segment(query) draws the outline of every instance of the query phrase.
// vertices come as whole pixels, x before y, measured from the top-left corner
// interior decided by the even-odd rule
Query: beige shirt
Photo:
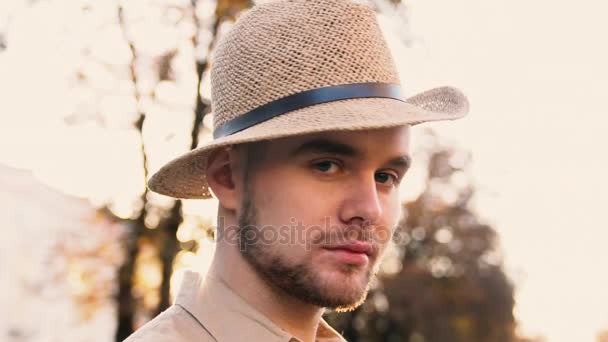
[[[209,341],[226,342],[246,341],[257,342],[300,342],[300,340],[283,330],[249,304],[241,297],[233,291],[222,280],[207,276],[203,282],[200,274],[187,270],[174,304],[127,338],[124,342],[165,342],[188,341],[205,342]],[[317,331],[316,342],[345,342],[347,341],[321,318]]]

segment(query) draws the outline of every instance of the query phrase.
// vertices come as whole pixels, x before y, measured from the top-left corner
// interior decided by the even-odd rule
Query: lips
[[[375,256],[375,250],[370,243],[358,241],[327,246],[323,248],[326,252],[328,256],[337,262],[350,265],[361,266],[367,265],[374,254]]]
[[[373,248],[371,244],[366,242],[358,241],[355,241],[342,244],[338,244],[325,247],[326,249],[331,250],[343,250],[348,251],[354,253],[362,253],[368,255],[366,256],[371,256],[373,253]]]

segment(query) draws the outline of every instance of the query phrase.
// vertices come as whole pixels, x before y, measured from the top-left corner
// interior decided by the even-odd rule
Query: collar
[[[250,341],[300,342],[300,340],[283,330],[268,318],[253,307],[231,289],[221,280],[209,275],[203,280],[199,273],[188,270],[184,273],[183,281],[176,297],[175,303],[186,310],[218,341],[241,341],[243,336],[248,336]],[[347,341],[326,322],[322,318],[318,324],[316,342],[345,342]]]

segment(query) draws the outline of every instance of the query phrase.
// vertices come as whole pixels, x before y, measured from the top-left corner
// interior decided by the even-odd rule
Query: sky
[[[545,336],[549,342],[593,342],[598,331],[608,328],[608,248],[608,227],[603,210],[608,201],[608,155],[601,150],[607,145],[608,111],[605,105],[608,68],[607,24],[603,17],[608,11],[608,3],[589,0],[575,2],[554,1],[408,0],[412,44],[406,47],[397,38],[399,28],[386,26],[387,37],[395,55],[406,94],[411,95],[436,86],[451,85],[461,88],[471,101],[471,111],[467,118],[458,121],[427,124],[458,147],[471,151],[473,160],[471,173],[480,191],[474,204],[480,215],[497,229],[508,272],[516,287],[516,315],[525,334]],[[93,125],[71,129],[64,127],[62,117],[67,112],[65,97],[74,96],[65,76],[78,48],[70,36],[65,36],[65,24],[74,14],[59,7],[41,4],[33,11],[18,10],[18,1],[1,1],[0,13],[8,13],[7,8],[20,15],[10,19],[14,40],[9,40],[10,49],[0,55],[0,113],[0,163],[33,170],[44,182],[74,195],[97,194],[92,200],[102,202],[111,196],[119,202],[116,208],[127,208],[131,203],[120,203],[121,199],[141,190],[137,136],[126,130],[107,131]],[[110,108],[125,106],[124,102],[102,104]],[[111,51],[119,55],[125,52],[113,46]],[[104,183],[102,179],[114,179],[114,183]],[[43,31],[50,39],[40,39]],[[122,169],[106,165],[125,165]]]

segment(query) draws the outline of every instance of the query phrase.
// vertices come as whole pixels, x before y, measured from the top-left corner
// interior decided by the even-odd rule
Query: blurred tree
[[[515,341],[515,321],[512,313],[514,304],[513,288],[503,271],[499,253],[496,247],[497,239],[496,232],[489,226],[482,223],[470,207],[470,201],[476,191],[466,175],[466,168],[469,161],[467,154],[448,146],[441,146],[431,133],[432,144],[428,151],[428,174],[426,188],[416,200],[404,204],[405,215],[395,232],[393,253],[388,254],[379,274],[377,285],[369,294],[369,298],[359,309],[345,315],[330,313],[329,317],[350,341],[463,341],[490,342]]]
[[[158,303],[151,316],[158,314],[170,305],[170,280],[173,272],[175,258],[181,247],[176,236],[179,227],[183,220],[181,209],[182,203],[178,200],[173,203],[158,222],[152,228],[148,223],[148,211],[151,207],[147,186],[141,196],[141,208],[138,216],[130,221],[131,225],[130,235],[126,240],[127,257],[119,272],[120,285],[118,296],[118,326],[116,336],[117,341],[122,341],[136,329],[134,321],[139,304],[134,296],[138,259],[141,247],[152,245],[160,262],[161,274],[161,282],[159,288]],[[209,33],[211,38],[207,46],[201,48],[199,40],[202,30],[197,11],[197,0],[192,0],[188,7],[178,9],[185,14],[190,14],[182,18],[190,21],[194,28],[191,40],[194,51],[203,49],[205,53],[195,57],[196,83],[194,117],[190,134],[191,138],[190,149],[194,149],[198,144],[204,116],[210,111],[209,101],[203,99],[201,92],[201,84],[209,65],[209,53],[214,45],[218,35],[218,29],[224,21],[233,19],[241,11],[251,5],[248,0],[237,0],[231,1],[221,0],[217,1]],[[120,28],[131,53],[131,61],[129,65],[129,72],[137,109],[137,119],[134,124],[140,136],[144,175],[144,180],[148,180],[148,157],[144,137],[144,125],[146,118],[146,112],[142,103],[143,95],[140,90],[138,70],[138,52],[135,41],[131,37],[124,7],[119,5],[117,11]],[[162,82],[171,78],[172,70],[172,60],[178,51],[169,51],[157,57],[155,81]],[[165,11],[176,8],[166,4]],[[154,92],[149,97],[154,101]],[[195,246],[190,245],[191,250]]]

